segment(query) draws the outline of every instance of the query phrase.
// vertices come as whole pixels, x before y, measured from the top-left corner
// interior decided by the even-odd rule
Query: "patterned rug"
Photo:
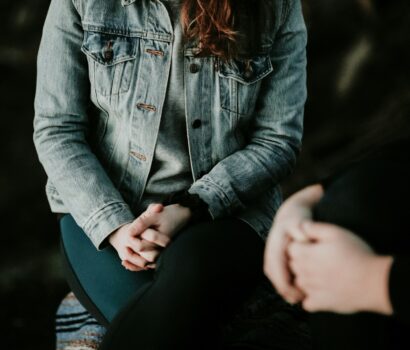
[[[96,350],[105,332],[105,330],[88,312],[79,302],[73,293],[69,293],[62,301],[57,311],[55,324],[56,328],[56,350]]]
[[[254,293],[228,324],[221,326],[221,330],[228,348],[245,347],[261,350],[273,349],[278,350],[306,350],[311,349],[310,333],[306,321],[306,314],[299,308],[285,303],[274,291],[268,283],[263,283],[256,289]],[[96,350],[106,330],[84,309],[72,292],[64,298],[57,311],[56,318],[56,350]]]

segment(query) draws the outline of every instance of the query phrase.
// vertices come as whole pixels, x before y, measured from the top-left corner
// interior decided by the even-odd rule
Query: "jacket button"
[[[194,128],[198,128],[200,127],[202,123],[200,119],[195,119],[192,123],[192,127]]]
[[[190,72],[192,73],[196,73],[198,72],[200,68],[198,64],[192,63],[190,66]]]

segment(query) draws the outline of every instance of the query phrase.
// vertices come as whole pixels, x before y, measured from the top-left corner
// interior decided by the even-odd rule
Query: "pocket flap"
[[[125,36],[112,34],[107,34],[98,32],[84,31],[84,38],[81,50],[90,57],[99,63],[103,65],[109,66],[114,64],[136,58],[136,38],[133,38]]]
[[[230,78],[235,80],[246,85],[254,83],[259,80],[263,78],[273,71],[273,69],[270,58],[267,54],[262,56],[257,56],[250,58],[233,59],[228,62],[220,64],[219,75],[226,78]]]

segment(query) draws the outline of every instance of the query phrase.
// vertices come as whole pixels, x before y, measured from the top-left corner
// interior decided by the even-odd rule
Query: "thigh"
[[[151,280],[153,275],[152,271],[130,272],[123,268],[120,260],[115,250],[110,246],[100,251],[95,248],[82,229],[77,225],[72,216],[67,214],[62,217],[60,221],[62,255],[66,276],[70,286],[80,301],[99,322],[105,325],[109,324],[117,314],[129,301],[140,290]]]
[[[206,222],[188,226],[183,229],[164,252],[160,258],[157,278],[165,278],[169,275],[181,280],[187,279],[192,284],[196,283],[205,284],[209,293],[214,289],[210,286],[215,286],[215,292],[220,299],[220,289],[238,288],[246,290],[246,286],[236,282],[253,280],[262,276],[263,251],[264,245],[262,240],[248,224],[236,218],[230,218]]]
[[[178,311],[182,317],[181,323],[190,322],[190,314],[193,310],[205,320],[210,318],[216,320],[229,317],[241,301],[250,294],[257,283],[263,276],[263,257],[264,243],[254,230],[246,223],[236,218],[223,219],[199,223],[185,227],[162,253],[159,258],[154,280],[141,298],[137,295],[136,299],[145,300],[145,304],[151,313],[155,309],[158,315],[163,315],[165,310],[171,315]],[[137,302],[137,310],[142,303]]]
[[[161,255],[158,262],[154,280],[123,311],[113,322],[106,335],[100,349],[115,349],[120,350],[133,348],[167,349],[171,348],[188,349],[217,348],[218,337],[217,328],[219,323],[233,312],[234,308],[255,288],[256,284],[262,277],[263,242],[254,230],[244,222],[234,219],[218,220],[188,226],[179,233]]]

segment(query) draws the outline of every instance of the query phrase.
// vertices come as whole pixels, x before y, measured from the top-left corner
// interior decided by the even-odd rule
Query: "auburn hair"
[[[213,55],[227,59],[231,58],[236,55],[238,33],[235,30],[235,13],[232,2],[236,0],[183,0],[181,11],[181,20],[186,40],[197,40],[200,55]]]

